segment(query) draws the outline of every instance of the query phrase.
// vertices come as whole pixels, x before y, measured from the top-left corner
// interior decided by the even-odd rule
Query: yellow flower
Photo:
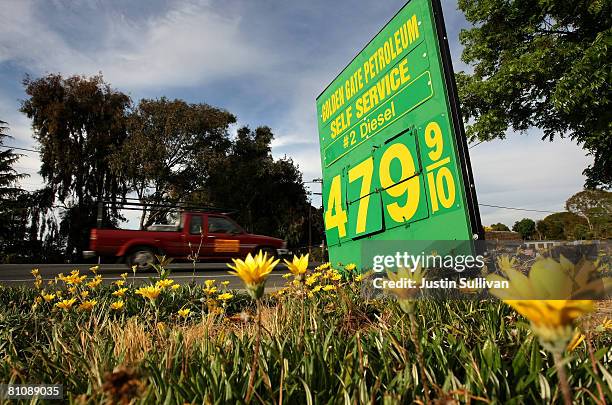
[[[164,288],[171,286],[174,282],[174,280],[170,279],[161,279],[163,280],[158,280],[155,285],[163,289]]]
[[[125,280],[121,279],[123,280],[117,280],[114,282],[112,283],[118,287],[122,287],[125,283]]]
[[[110,308],[113,310],[119,311],[122,310],[125,304],[123,300],[119,300],[110,304]]]
[[[249,252],[245,260],[237,259],[233,259],[234,265],[227,264],[234,271],[229,273],[239,276],[245,284],[247,291],[251,297],[257,299],[262,296],[265,288],[265,282],[269,274],[281,259],[274,260],[273,256],[268,259],[267,254],[260,251],[254,258]]]
[[[567,351],[570,352],[574,351],[580,344],[584,341],[585,337],[581,332],[577,330],[571,340],[568,344],[567,347]]]
[[[87,298],[89,295],[89,291],[82,291],[80,295],[81,295],[81,298]]]
[[[181,287],[180,286],[179,284],[175,284],[171,286],[171,289],[176,291],[177,290]]]
[[[316,267],[315,270],[323,270],[327,269],[331,267],[331,263],[330,262],[326,262]]]
[[[337,272],[334,272],[330,275],[330,279],[333,281],[337,281],[341,280],[342,276],[338,273]]]
[[[147,298],[153,301],[154,300],[158,297],[161,292],[161,291],[160,287],[151,285],[151,286],[142,287],[138,289],[137,289],[135,293],[142,296],[143,298]]]
[[[230,281],[226,281],[228,280],[224,281],[221,283],[224,287],[227,287],[230,283]]]
[[[300,281],[304,280],[304,277],[308,267],[309,254],[305,254],[307,255],[302,255],[298,258],[295,254],[291,262],[286,259],[283,260],[292,274]]]
[[[96,288],[102,281],[102,277],[98,275],[99,276],[94,277],[94,279],[86,284],[87,286],[88,287],[92,289]]]
[[[76,291],[76,287],[69,287],[68,289],[69,293],[74,294]]]
[[[93,308],[97,303],[97,301],[95,300],[89,300],[82,302],[79,306],[79,308],[80,310],[89,311],[93,309]]]
[[[605,284],[607,280],[600,280],[592,281],[592,275],[596,270],[592,262],[581,261],[578,268],[562,255],[559,262],[551,258],[540,258],[532,266],[527,276],[513,268],[514,263],[511,259],[504,258],[499,260],[500,267],[505,274],[507,279],[493,273],[486,278],[490,281],[507,281],[510,288],[490,288],[491,293],[501,299],[530,321],[533,330],[539,337],[541,342],[548,350],[558,352],[563,349],[572,336],[574,321],[582,315],[594,310],[592,298],[598,298],[605,290]],[[591,299],[576,299],[587,297]]]
[[[31,270],[31,274],[35,277],[38,277],[39,275],[39,270],[38,268],[34,268]]]
[[[205,284],[206,288],[210,289],[215,283],[217,281],[213,279],[208,279],[210,280],[205,280]]]
[[[345,268],[348,271],[352,271],[356,269],[356,264],[352,263],[350,263],[346,265]]]
[[[66,310],[70,310],[76,301],[75,297],[74,299],[73,297],[72,299],[64,300],[55,304],[55,306],[61,309]]]
[[[74,270],[70,276],[65,276],[60,277],[60,279],[69,285],[77,285],[82,283],[87,277],[86,275],[80,276],[79,275],[78,271],[77,269],[76,274]]]
[[[306,285],[310,286],[316,282],[319,277],[320,277],[321,273],[313,273],[305,280]]]
[[[289,278],[294,274],[291,273],[287,273],[283,275],[282,278],[288,279]]]
[[[124,280],[126,280],[128,276],[128,273],[123,273],[119,276]]]
[[[222,293],[224,294],[220,294],[216,297],[220,300],[225,301],[230,299],[234,297],[234,295],[230,293]]]
[[[216,293],[217,289],[216,287],[210,287],[204,290],[204,292],[208,295],[210,295]]]
[[[517,262],[516,258],[508,256],[509,255],[502,255],[497,258],[498,267],[504,272],[508,269],[513,269]]]
[[[166,324],[163,322],[158,322],[156,326],[156,327],[159,332],[163,334],[166,330]]]
[[[138,266],[137,265],[133,265],[131,268],[132,272],[135,274],[137,270]]]
[[[330,291],[335,290],[338,288],[334,285],[327,285],[323,287],[324,292],[325,291]]]
[[[43,298],[39,296],[38,296],[34,299],[35,303],[34,305],[36,306],[36,305],[41,303],[43,300]]]
[[[356,282],[361,282],[363,280],[364,276],[363,274],[360,274],[356,276],[355,279]]]
[[[113,296],[119,297],[123,297],[128,289],[129,288],[120,288],[112,293]]]
[[[397,269],[397,272],[387,271],[388,280],[396,284],[394,286],[387,289],[395,295],[401,309],[406,313],[410,313],[414,311],[415,299],[419,291],[419,288],[409,288],[400,284],[407,283],[410,279],[416,286],[420,285],[425,273],[419,265],[413,272],[410,268],[401,267]]]
[[[322,286],[320,285],[318,285],[314,287],[313,288],[311,291],[313,293],[319,292],[322,288]]]
[[[99,265],[94,265],[96,266],[91,266],[89,269],[90,271],[96,275],[100,267]]]
[[[37,289],[41,289],[42,285],[42,280],[40,277],[35,280],[34,284]]]
[[[184,318],[186,318],[188,317],[190,313],[190,309],[186,308],[181,308],[183,309],[178,310],[178,315]]]

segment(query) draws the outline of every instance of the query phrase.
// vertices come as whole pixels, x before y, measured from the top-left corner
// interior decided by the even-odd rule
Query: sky
[[[36,148],[29,120],[17,110],[25,95],[21,82],[27,73],[34,78],[50,73],[95,75],[100,72],[112,86],[130,95],[131,99],[166,97],[206,103],[227,109],[238,116],[238,126],[270,126],[275,134],[273,153],[275,157],[289,156],[300,166],[306,182],[321,176],[315,99],[326,86],[404,4],[404,0],[362,1],[212,0],[190,1],[54,0],[46,1],[0,0],[0,119],[9,122],[12,146]],[[547,211],[562,211],[567,198],[581,189],[584,182],[582,171],[593,160],[569,140],[542,141],[540,130],[532,129],[526,134],[508,133],[507,139],[478,144],[469,150],[479,203]],[[442,0],[447,31],[455,71],[471,71],[460,59],[462,48],[458,40],[459,31],[470,26],[453,0]],[[525,217],[540,219],[548,214],[510,210],[480,206],[483,225],[500,222],[510,225]],[[38,173],[40,163],[36,153],[25,152],[15,168],[31,176],[21,183],[25,189],[34,190],[43,183]],[[315,192],[320,192],[317,184],[307,184]],[[314,204],[320,204],[320,198],[315,196]]]

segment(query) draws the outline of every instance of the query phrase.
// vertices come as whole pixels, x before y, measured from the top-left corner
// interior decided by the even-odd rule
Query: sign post
[[[410,0],[382,29],[317,98],[317,111],[323,179],[323,199],[326,234],[331,263],[359,263],[363,241],[442,240],[467,241],[483,237],[465,136],[458,103],[453,71],[439,0]]]

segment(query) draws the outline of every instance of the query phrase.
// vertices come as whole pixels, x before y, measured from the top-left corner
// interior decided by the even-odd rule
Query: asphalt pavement
[[[33,285],[34,278],[30,272],[34,268],[38,268],[44,281],[52,280],[61,273],[67,274],[74,269],[80,269],[81,274],[93,275],[89,269],[93,264],[1,264],[0,269],[0,285]],[[229,289],[243,289],[242,282],[235,276],[228,273],[227,262],[207,262],[196,264],[195,273],[192,263],[172,263],[169,267],[172,271],[170,278],[181,284],[188,284],[195,278],[196,283],[203,284],[205,279],[213,279],[219,281],[230,281]],[[128,280],[133,280],[137,284],[149,283],[149,279],[158,276],[154,269],[148,272],[137,272],[135,277],[127,266],[123,264],[101,264],[98,273],[103,276],[104,283],[110,283],[121,278],[120,274],[128,272]],[[272,288],[281,287],[287,281],[281,277],[288,272],[287,267],[280,262],[268,278],[267,287]]]

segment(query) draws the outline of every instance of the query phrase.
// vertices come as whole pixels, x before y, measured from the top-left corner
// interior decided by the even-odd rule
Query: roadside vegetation
[[[245,282],[246,293],[228,290],[226,284],[211,280],[202,285],[177,285],[163,263],[156,265],[159,274],[148,286],[134,286],[129,272],[111,285],[102,285],[104,268],[77,270],[47,282],[33,269],[34,287],[0,287],[0,380],[6,383],[61,383],[70,403],[246,403],[421,403],[435,401],[442,403],[561,403],[563,396],[554,356],[561,356],[567,387],[574,403],[601,403],[612,400],[612,376],[609,369],[612,353],[612,317],[609,302],[567,301],[537,312],[552,301],[523,301],[524,307],[491,299],[439,300],[416,298],[398,291],[389,291],[394,297],[370,297],[362,292],[368,279],[350,265],[336,269],[328,264],[307,271],[308,257],[296,258],[289,263],[290,271],[285,288],[265,293],[265,279],[278,261],[260,256],[235,261],[232,271]],[[510,260],[505,262],[505,275],[517,279]],[[551,353],[551,342],[556,341],[561,350]],[[406,276],[419,278],[419,271]]]

